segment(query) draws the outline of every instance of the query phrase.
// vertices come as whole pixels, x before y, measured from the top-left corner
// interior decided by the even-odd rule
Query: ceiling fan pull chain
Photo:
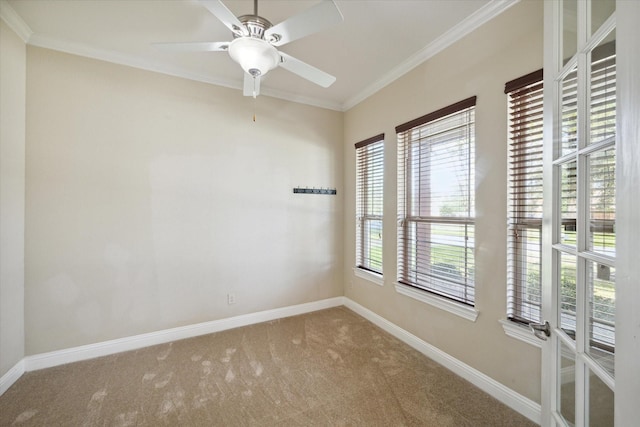
[[[255,99],[257,97],[256,82],[256,77],[254,74],[253,79],[253,98]]]

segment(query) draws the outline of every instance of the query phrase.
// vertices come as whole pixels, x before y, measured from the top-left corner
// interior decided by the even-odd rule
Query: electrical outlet
[[[236,298],[234,293],[228,293],[227,298],[228,303],[229,305],[237,303],[236,302]]]

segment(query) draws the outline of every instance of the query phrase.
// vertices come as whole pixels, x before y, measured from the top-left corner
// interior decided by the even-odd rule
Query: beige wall
[[[24,240],[25,184],[25,95],[26,49],[25,43],[0,19],[0,377],[10,370],[24,355]]]
[[[27,354],[39,353],[342,295],[343,247],[342,237],[343,113],[262,97],[255,100],[241,96],[241,92],[29,46],[27,78],[26,293],[25,298]],[[293,186],[338,187],[338,196],[293,195]],[[227,305],[227,293],[235,293],[237,303]],[[251,121],[255,109],[257,122]]]
[[[543,42],[542,1],[523,1],[350,110],[345,114],[345,295],[463,362],[475,368],[534,401],[540,401],[540,353],[538,349],[506,336],[498,320],[505,318],[506,300],[506,206],[507,148],[506,97],[503,92],[505,82],[542,67]],[[474,95],[478,96],[476,111],[476,307],[480,314],[475,323],[397,293],[394,288],[396,273],[396,192],[397,148],[395,126]],[[385,133],[384,245],[383,264],[386,284],[382,287],[353,276],[355,244],[355,151],[352,144],[381,132]]]

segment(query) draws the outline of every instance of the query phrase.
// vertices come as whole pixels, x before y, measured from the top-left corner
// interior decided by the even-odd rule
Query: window
[[[376,273],[382,274],[382,252],[383,204],[384,141],[384,133],[355,144],[356,154],[356,267]]]
[[[476,97],[473,97],[396,127],[398,143],[398,282],[473,306],[474,302],[474,225],[475,221],[474,188],[474,172],[475,152],[474,129]]]
[[[512,320],[524,323],[534,322],[539,324],[541,316],[541,290],[540,283],[543,182],[543,96],[542,69],[505,84],[505,92],[508,96],[509,128],[508,195],[507,270],[507,317]]]

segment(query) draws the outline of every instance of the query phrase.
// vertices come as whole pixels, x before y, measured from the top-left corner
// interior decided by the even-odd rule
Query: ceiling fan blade
[[[255,98],[259,95],[260,91],[260,76],[253,77],[249,74],[245,72],[244,75],[244,79],[243,96],[251,96]]]
[[[275,46],[281,46],[295,40],[319,31],[343,21],[343,16],[333,0],[328,0],[320,3],[301,13],[289,18],[265,31],[265,39]]]
[[[202,52],[225,51],[228,49],[230,42],[173,42],[169,43],[153,43],[152,45],[156,48],[163,50],[177,52]]]
[[[200,3],[204,6],[226,26],[235,34],[245,36],[249,35],[248,30],[230,10],[219,0],[200,0]]]
[[[322,87],[326,88],[335,82],[336,78],[329,74],[295,58],[282,52],[278,52],[281,56],[282,60],[279,64],[279,66]]]

